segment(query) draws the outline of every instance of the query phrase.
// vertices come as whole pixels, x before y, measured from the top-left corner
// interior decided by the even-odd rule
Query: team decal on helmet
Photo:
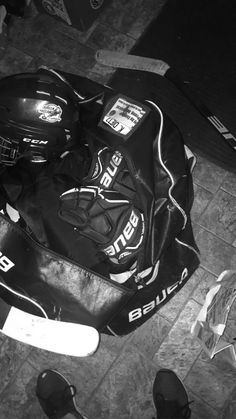
[[[62,110],[60,106],[52,103],[46,103],[42,102],[39,107],[38,110],[39,114],[40,112],[39,118],[50,123],[60,122],[61,120]]]

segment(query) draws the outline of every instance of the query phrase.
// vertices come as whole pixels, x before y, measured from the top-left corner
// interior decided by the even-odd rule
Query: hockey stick
[[[4,335],[22,342],[48,351],[71,356],[84,357],[93,354],[97,349],[99,342],[99,333],[95,328],[80,324],[58,321],[48,319],[33,315],[18,309],[8,304],[0,298],[0,330]]]
[[[96,54],[96,59],[98,63],[118,68],[123,68],[128,69],[145,71],[155,73],[166,78],[174,84],[185,96],[191,103],[208,121],[221,135],[229,146],[236,152],[236,138],[228,129],[209,109],[190,89],[179,76],[175,70],[162,60],[155,59],[132,55],[112,51],[104,50],[98,50]]]

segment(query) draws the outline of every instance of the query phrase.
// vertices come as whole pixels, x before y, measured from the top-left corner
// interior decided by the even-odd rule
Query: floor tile
[[[1,333],[0,336],[0,344],[1,346],[6,339],[7,339],[6,335],[5,335]]]
[[[146,27],[151,23],[153,19],[157,17],[160,13],[162,9],[166,2],[166,0],[157,1],[155,0],[143,0],[143,6],[142,10],[139,14],[134,22],[128,30],[128,34],[136,39],[141,36]],[[151,9],[151,14],[150,12]]]
[[[157,313],[143,325],[136,330],[132,335],[132,339],[131,341],[137,348],[141,352],[150,359],[151,359],[157,350],[161,343],[165,338],[170,330],[171,324],[164,318]]]
[[[221,419],[235,419],[236,417],[236,386],[235,388],[232,393],[231,393],[222,410],[222,412]]]
[[[193,232],[195,238],[195,240],[197,236],[200,231],[202,230],[200,224],[199,226],[196,222],[192,222]]]
[[[164,341],[154,356],[153,360],[159,365],[165,368],[173,369],[181,378],[185,377],[201,350],[200,346],[196,340],[191,337],[190,330],[191,326],[195,319],[200,309],[200,305],[196,302],[192,300],[189,300],[172,328]]]
[[[130,51],[130,49],[135,45],[135,40],[128,36],[121,33],[110,27],[102,26],[104,25],[99,24],[89,38],[87,42],[88,46],[92,47],[94,50],[101,49],[107,49],[115,51],[126,52]]]
[[[90,27],[83,31],[76,28],[67,24],[60,20],[55,19],[52,17],[45,15],[43,15],[45,20],[46,19],[50,19],[52,23],[48,23],[53,26],[53,30],[60,33],[64,34],[72,39],[77,43],[85,44],[87,40],[91,35],[95,28],[98,24],[98,20],[96,20],[92,23]]]
[[[192,414],[191,415],[191,419],[219,419],[219,410],[217,410],[213,408],[198,397],[192,392],[187,389],[189,398],[189,401],[194,401],[190,405],[191,410]]]
[[[40,50],[37,57],[44,61],[49,66],[73,73],[81,74],[81,69],[86,70],[92,67],[95,63],[95,55],[94,51],[90,48],[81,44],[77,44],[69,37],[62,34],[57,33],[55,37],[54,31],[51,36],[48,37],[50,42],[45,41]]]
[[[170,321],[173,322],[177,317],[181,311],[184,307],[193,291],[202,281],[205,275],[205,271],[201,268],[198,268],[184,286],[170,301],[159,310],[159,313],[164,316]]]
[[[121,32],[125,33],[135,39],[139,38],[147,26],[152,20],[160,11],[165,1],[158,2],[151,0],[134,0],[131,2],[123,1],[115,2],[111,3],[100,17],[100,22],[110,26],[116,29]],[[149,11],[152,10],[152,13]]]
[[[28,55],[33,56],[37,56],[42,46],[42,45],[49,36],[50,33],[53,29],[53,25],[54,19],[45,15],[40,15],[33,19],[26,19],[14,18],[9,28],[9,42],[11,46],[19,50]],[[47,37],[44,35],[47,34]]]
[[[213,233],[227,242],[231,244],[236,238],[236,197],[220,189],[214,196],[214,197],[198,221],[198,223]]]
[[[156,372],[156,368],[139,353],[134,348],[129,346],[126,350],[124,350],[105,378],[101,385],[92,396],[92,403],[87,402],[88,409],[87,413],[91,419],[99,418],[106,419],[136,419],[151,418],[154,414],[154,409],[152,401],[152,386]]]
[[[6,338],[0,348],[0,364],[1,368],[0,381],[0,393],[2,392],[12,379],[19,368],[24,361],[31,350],[31,346],[23,344],[15,340],[8,338]]]
[[[28,358],[28,362],[39,370],[47,368],[57,369],[59,371],[67,375],[70,380],[75,384],[80,395],[80,402],[83,404],[85,400],[98,384],[117,357],[122,347],[126,341],[127,337],[121,338],[115,338],[111,336],[102,336],[102,341],[96,353],[90,357],[80,358],[58,355],[46,351],[35,349],[33,350]]]
[[[236,370],[233,370],[231,366],[220,358],[220,355],[216,355],[214,359],[210,360],[206,355],[202,354],[192,367],[185,381],[186,385],[190,389],[214,408],[222,408],[225,401],[230,395],[235,386],[236,378]]]
[[[205,300],[206,295],[208,292],[211,286],[215,284],[217,277],[217,276],[212,274],[205,270],[203,270],[203,274],[202,275],[201,280],[193,292],[191,296],[194,300],[201,304],[203,304]]]
[[[197,163],[194,170],[193,175],[194,182],[206,189],[212,193],[216,192],[220,186],[227,173],[226,171],[218,166],[211,162],[210,162],[203,157],[201,156],[197,156]]]
[[[0,415],[1,419],[32,419],[33,417],[39,419],[44,419],[45,415],[42,411],[39,404],[36,399],[35,390],[37,379],[38,374],[34,368],[26,362],[25,362],[20,369],[14,380],[11,385],[7,387],[1,396],[0,403]],[[28,416],[27,413],[28,409],[31,409],[31,411],[34,416]]]
[[[0,72],[4,75],[8,75],[23,72],[27,66],[28,66],[32,59],[32,57],[22,52],[15,48],[8,45],[8,46],[5,51],[4,59],[1,59],[0,64]]]
[[[213,197],[213,194],[209,191],[202,187],[198,185],[194,184],[194,199],[193,206],[191,212],[191,216],[193,221],[197,221],[208,205]]]
[[[107,84],[112,76],[115,72],[115,71],[116,70],[111,67],[101,65],[96,63],[88,73],[87,76],[89,78],[92,80],[102,84]]]
[[[201,265],[213,274],[218,275],[223,271],[229,269],[234,269],[236,265],[236,249],[225,242],[216,236],[209,232],[203,229],[201,229],[196,237],[196,241],[201,253],[200,259],[201,261]]]
[[[226,177],[224,179],[223,183],[221,184],[221,188],[227,192],[232,194],[232,195],[236,196],[236,178],[235,174],[231,173],[227,173]]]
[[[124,0],[120,0],[119,2],[112,2],[106,9],[103,14],[101,14],[99,18],[100,22],[114,28],[120,32],[127,33],[135,20],[142,14],[143,10],[143,0],[135,0],[128,3]]]
[[[87,75],[88,71],[96,64],[95,51],[89,47],[85,45],[78,46],[77,44],[77,48],[75,51],[71,56],[67,64],[67,68],[66,71],[75,74]]]

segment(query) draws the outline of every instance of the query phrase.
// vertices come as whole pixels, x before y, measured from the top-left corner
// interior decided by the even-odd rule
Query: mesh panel
[[[19,154],[18,151],[18,142],[16,141],[7,139],[1,136],[0,137],[0,163],[10,166],[15,164],[17,160]]]

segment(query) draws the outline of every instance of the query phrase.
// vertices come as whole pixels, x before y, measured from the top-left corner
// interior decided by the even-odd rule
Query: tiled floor
[[[152,402],[152,385],[157,369],[161,367],[173,368],[185,382],[191,398],[195,401],[192,406],[192,419],[210,419],[221,418],[222,409],[230,402],[224,419],[232,419],[231,413],[236,395],[236,371],[219,354],[211,362],[202,352],[198,343],[191,338],[190,327],[200,308],[207,290],[222,270],[236,267],[236,187],[235,176],[199,157],[194,172],[195,200],[192,215],[196,240],[201,251],[201,265],[186,285],[166,306],[134,333],[122,338],[102,336],[100,347],[94,356],[87,358],[74,358],[56,355],[30,347],[0,336],[0,419],[41,419],[45,417],[35,397],[35,385],[38,374],[42,369],[53,368],[63,372],[78,389],[77,402],[91,419],[149,419],[155,414]],[[16,19],[12,21],[5,50],[0,47],[0,75],[36,69],[41,63],[91,78],[102,83],[107,82],[112,73],[110,69],[97,65],[94,58],[94,52],[101,47],[123,51],[129,51],[147,25],[159,12],[165,0],[120,0],[110,2],[105,11],[89,30],[82,33],[46,16],[38,15],[35,10],[30,18],[24,20]]]

